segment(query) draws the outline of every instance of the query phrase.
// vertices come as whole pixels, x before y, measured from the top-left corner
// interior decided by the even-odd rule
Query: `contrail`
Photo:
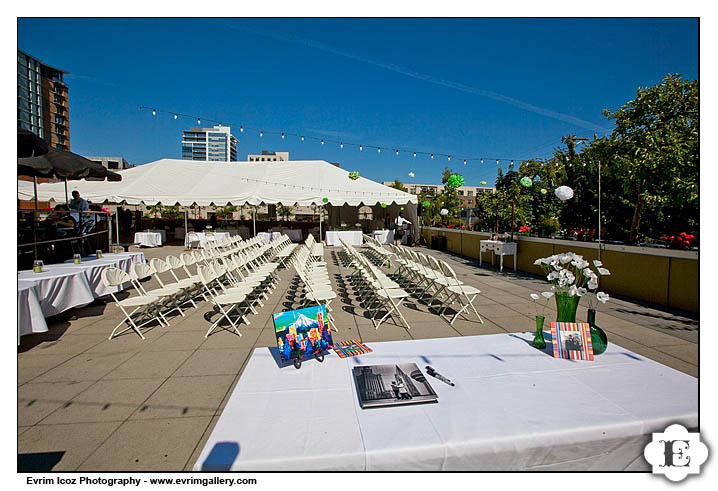
[[[423,81],[468,93],[485,97],[511,105],[518,108],[593,131],[607,132],[611,130],[573,116],[561,113],[527,103],[511,97],[491,91],[472,87],[464,84],[443,79],[411,70],[403,67],[347,52],[315,41],[282,34],[267,30],[243,29],[260,35],[291,43],[305,45],[309,47],[375,66]]]

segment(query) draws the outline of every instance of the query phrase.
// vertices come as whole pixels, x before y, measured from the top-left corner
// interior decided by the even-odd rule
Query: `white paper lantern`
[[[557,188],[556,187],[555,194],[560,200],[565,201],[572,198],[574,196],[574,192],[571,187],[565,186],[561,186]]]
[[[449,211],[447,209],[443,208],[442,210],[441,208],[440,214],[444,216],[448,215]]]
[[[415,176],[416,175],[412,172],[409,172],[408,176],[411,178],[414,178]]]

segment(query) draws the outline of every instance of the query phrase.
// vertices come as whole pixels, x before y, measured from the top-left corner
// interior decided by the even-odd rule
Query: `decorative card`
[[[311,307],[273,314],[273,319],[278,350],[282,361],[286,361],[296,358],[300,359],[313,356],[317,353],[326,351],[334,346],[326,313],[325,305]]]
[[[590,361],[594,360],[593,350],[591,342],[590,325],[586,323],[551,322],[551,329],[554,357],[575,360],[586,360]]]
[[[355,340],[344,341],[336,343],[333,349],[340,358],[344,358],[356,356],[364,354],[371,353],[372,349],[365,345],[358,339],[353,339]]]

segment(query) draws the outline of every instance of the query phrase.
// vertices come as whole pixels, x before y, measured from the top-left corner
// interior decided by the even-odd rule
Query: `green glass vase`
[[[557,310],[557,322],[576,322],[576,315],[579,302],[581,297],[577,295],[571,296],[567,293],[561,292],[557,292],[555,295]]]
[[[545,349],[546,345],[543,335],[543,328],[545,317],[543,316],[536,316],[536,332],[532,344],[535,348],[540,349]]]
[[[606,350],[608,343],[606,333],[601,328],[597,326],[595,321],[596,313],[596,309],[588,309],[587,320],[590,326],[591,337],[591,341],[594,355],[602,354]]]

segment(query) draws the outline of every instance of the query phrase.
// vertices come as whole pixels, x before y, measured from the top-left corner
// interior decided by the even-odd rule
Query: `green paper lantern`
[[[353,180],[357,180],[360,176],[358,171],[352,171],[354,172],[349,172],[348,177]]]
[[[463,177],[461,175],[457,174],[452,174],[449,178],[446,185],[455,188],[457,188],[463,186],[465,182]]]
[[[480,183],[482,186],[487,184],[487,182],[485,181],[481,181]]]
[[[528,188],[529,187],[532,185],[532,182],[530,178],[528,177],[523,177],[522,179],[521,177],[520,184],[523,186]]]
[[[544,195],[547,194],[547,190],[544,188],[542,188],[540,192]]]
[[[428,207],[430,206],[430,202],[429,201],[425,201],[422,203],[424,207]]]
[[[386,203],[382,203],[379,205],[383,208],[386,208],[387,206],[387,204]]]
[[[323,198],[322,201],[324,203],[328,203],[329,199],[328,201],[328,198]]]
[[[400,207],[400,210],[403,211],[404,211],[404,207]]]

